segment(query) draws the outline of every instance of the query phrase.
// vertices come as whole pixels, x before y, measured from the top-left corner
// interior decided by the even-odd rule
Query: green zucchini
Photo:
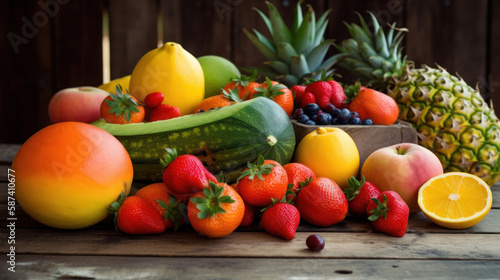
[[[92,124],[105,130],[112,134],[124,145],[132,160],[134,167],[134,181],[151,182],[158,182],[162,180],[162,166],[159,161],[166,153],[166,148],[175,148],[181,154],[191,154],[197,156],[211,173],[215,175],[223,174],[226,180],[232,182],[246,166],[248,161],[255,161],[261,154],[267,159],[272,159],[284,165],[291,160],[295,146],[295,136],[293,127],[289,118],[284,110],[275,102],[263,97],[259,97],[251,100],[193,115],[187,115],[164,121],[123,125],[106,123],[103,119],[97,121]]]

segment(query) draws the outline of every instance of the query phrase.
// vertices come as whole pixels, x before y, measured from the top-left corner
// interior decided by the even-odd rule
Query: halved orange
[[[492,204],[492,194],[489,186],[483,180],[476,176],[468,173],[458,172],[449,172],[432,178],[422,185],[418,194],[418,203],[421,209],[428,218],[435,223],[443,227],[454,229],[462,229],[474,226],[482,220],[487,214],[491,208]]]

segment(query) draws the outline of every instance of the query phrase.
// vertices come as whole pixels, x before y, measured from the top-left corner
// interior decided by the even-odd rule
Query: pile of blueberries
[[[354,125],[373,125],[373,121],[370,119],[361,120],[358,113],[350,110],[346,108],[341,109],[337,108],[332,104],[328,104],[322,111],[316,103],[311,103],[306,105],[303,109],[299,108],[294,111],[293,116],[300,123],[311,125],[345,125],[349,124]]]

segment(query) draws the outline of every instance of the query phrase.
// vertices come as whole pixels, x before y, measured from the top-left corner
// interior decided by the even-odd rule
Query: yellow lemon
[[[492,204],[492,194],[490,188],[483,180],[476,176],[468,173],[458,172],[449,172],[432,178],[422,185],[418,194],[418,204],[425,215],[432,221],[438,225],[448,228],[455,229],[462,229],[474,226],[482,220],[487,214],[491,208]]]
[[[115,93],[115,89],[118,84],[122,87],[123,91],[124,92],[129,90],[129,86],[131,75],[128,75],[123,77],[112,80],[109,82],[105,84],[103,84],[97,87],[109,93]]]
[[[320,127],[311,132],[302,139],[297,147],[295,154],[295,161],[303,164],[311,168],[317,177],[326,177],[332,179],[342,188],[348,187],[348,179],[353,176],[357,176],[359,167],[359,152],[352,138],[347,133],[340,129],[329,127],[328,128]]]
[[[142,103],[149,93],[156,92],[161,92],[165,98],[163,103],[171,105],[179,108],[182,115],[191,114],[204,98],[204,75],[202,67],[196,58],[191,54],[182,48],[179,44],[171,42],[167,42],[163,46],[153,50],[144,55],[139,61],[132,72],[130,83],[130,93]]]

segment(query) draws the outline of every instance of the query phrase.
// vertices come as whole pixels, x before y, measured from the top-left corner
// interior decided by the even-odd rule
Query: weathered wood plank
[[[161,3],[166,7],[162,10],[163,14],[164,30],[163,41],[169,41],[176,40],[177,43],[181,44],[184,49],[196,57],[207,55],[218,55],[230,59],[231,53],[231,17],[219,17],[215,5],[216,1],[210,1],[197,0],[193,1],[175,1],[171,3]],[[171,17],[172,13],[176,15]]]
[[[144,256],[189,257],[238,257],[271,258],[363,258],[376,259],[382,256],[389,259],[439,259],[476,260],[500,260],[500,244],[498,240],[498,234],[455,234],[451,239],[449,234],[407,234],[401,238],[392,237],[382,233],[320,233],[327,245],[319,254],[314,254],[306,248],[305,241],[310,232],[298,232],[293,240],[287,241],[263,232],[235,232],[225,238],[217,239],[210,239],[192,232],[172,233],[150,236],[128,236],[108,230],[80,230],[76,231],[43,229],[30,229],[16,228],[16,254],[53,254],[76,255],[95,255],[120,256],[125,255]],[[7,233],[0,233],[0,253],[7,253]]]
[[[0,44],[0,53],[2,53],[2,67],[0,67],[0,83],[3,89],[0,98],[0,142],[7,143],[21,143],[27,140],[30,136],[43,127],[50,124],[47,107],[53,92],[52,76],[51,25],[57,10],[61,10],[64,5],[55,4],[46,6],[47,2],[43,1],[22,1],[0,1],[0,33],[2,37]]]
[[[469,85],[474,86],[482,79],[486,78],[487,46],[487,18],[488,0],[468,1],[440,1],[426,0],[424,1],[408,1],[406,10],[407,18],[406,26],[410,31],[407,36],[406,52],[409,60],[414,60],[417,67],[422,64],[426,64],[432,67],[437,63],[453,74],[457,72]],[[479,84],[482,93],[486,95],[485,84]]]
[[[500,261],[426,260],[357,259],[301,259],[237,258],[185,258],[119,257],[97,256],[93,257],[77,256],[29,255],[17,255],[17,268],[15,273],[2,273],[9,279],[122,279],[193,279],[203,275],[203,279],[246,279],[250,276],[254,279],[329,279],[333,278],[354,279],[495,279],[500,273]]]
[[[117,78],[131,74],[136,64],[142,56],[151,50],[157,48],[157,31],[158,33],[157,23],[158,5],[157,1],[137,1],[129,0],[125,1],[109,0],[109,7],[110,58],[111,70],[111,79]]]
[[[0,144],[0,164],[10,164],[14,158],[18,150],[20,149],[21,145],[19,144]]]
[[[103,0],[92,0],[88,1],[70,1],[61,7],[59,12],[54,18],[52,49],[53,61],[54,65],[56,65],[53,77],[54,87],[56,91],[69,87],[84,86],[94,86],[102,83],[102,22]]]

